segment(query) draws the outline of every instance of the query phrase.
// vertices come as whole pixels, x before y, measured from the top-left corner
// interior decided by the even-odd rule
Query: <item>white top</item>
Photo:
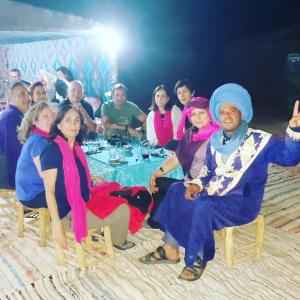
[[[158,140],[156,134],[154,124],[154,111],[152,111],[148,114],[147,119],[147,139],[149,140],[150,144],[156,145],[158,144]],[[179,107],[178,107],[175,105],[173,105],[171,112],[171,117],[173,129],[173,138],[176,139],[177,139],[177,131],[180,119],[181,119],[182,112]]]

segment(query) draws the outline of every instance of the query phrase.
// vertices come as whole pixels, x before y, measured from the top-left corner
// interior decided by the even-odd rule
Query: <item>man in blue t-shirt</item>
[[[0,152],[1,160],[4,164],[4,166],[0,166],[1,170],[1,176],[5,175],[5,178],[1,178],[0,187],[5,188],[15,188],[15,177],[16,167],[19,156],[21,152],[22,147],[17,137],[17,129],[20,125],[23,118],[23,114],[30,108],[31,100],[30,93],[28,89],[24,84],[20,82],[15,82],[12,86],[10,90],[11,97],[10,102],[6,109],[0,114]]]

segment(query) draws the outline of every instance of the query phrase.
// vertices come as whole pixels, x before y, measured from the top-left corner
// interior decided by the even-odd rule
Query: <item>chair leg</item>
[[[39,221],[40,239],[39,244],[41,247],[45,247],[46,245],[46,237],[47,225],[48,221],[47,219],[48,215],[47,210],[46,208],[41,208],[37,211],[39,211]]]
[[[80,243],[75,242],[76,251],[76,255],[78,263],[81,269],[82,270],[86,269],[87,265],[86,260],[84,248],[82,244]]]
[[[106,252],[109,258],[114,258],[115,256],[114,250],[113,250],[111,234],[110,227],[108,226],[104,226],[103,231],[104,229],[104,235],[106,250]]]
[[[56,243],[58,242],[54,242],[55,248],[56,258],[57,264],[63,266],[65,263],[65,255],[64,250]]]
[[[19,202],[17,203],[18,217],[18,237],[23,237],[24,235],[24,210],[23,205]]]
[[[262,251],[263,247],[264,237],[264,217],[263,215],[259,215],[257,218],[256,225],[256,259],[259,259],[261,256]]]
[[[228,267],[231,268],[233,267],[233,249],[233,227],[229,227],[225,228],[225,244],[226,258],[226,262]]]

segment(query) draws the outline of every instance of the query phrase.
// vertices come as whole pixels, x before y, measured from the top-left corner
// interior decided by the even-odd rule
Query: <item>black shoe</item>
[[[135,247],[135,243],[131,241],[126,240],[125,242],[120,245],[112,245],[116,248],[120,250],[127,250],[131,248]]]

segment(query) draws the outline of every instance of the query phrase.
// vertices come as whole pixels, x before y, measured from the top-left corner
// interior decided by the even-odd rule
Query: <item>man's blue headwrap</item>
[[[248,124],[251,120],[253,115],[253,111],[252,107],[251,98],[247,90],[241,86],[237,84],[233,83],[229,83],[221,86],[214,91],[211,97],[210,102],[210,110],[212,117],[216,123],[220,124],[219,116],[220,114],[220,109],[222,105],[226,103],[231,104],[238,108],[241,112],[242,116],[242,120],[244,120]]]

